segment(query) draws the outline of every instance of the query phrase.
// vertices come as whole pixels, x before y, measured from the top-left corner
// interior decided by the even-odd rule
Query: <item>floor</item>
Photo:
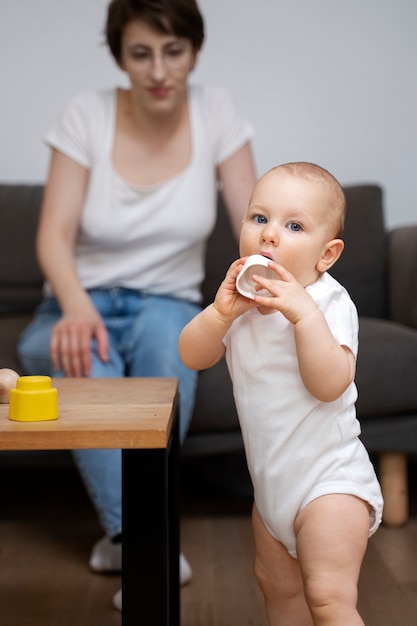
[[[23,468],[21,463],[3,463],[0,455],[0,495],[2,504],[0,512],[0,626],[121,626],[121,615],[111,607],[111,596],[120,586],[120,576],[99,576],[90,572],[87,563],[92,544],[101,536],[100,527],[73,465]],[[237,457],[223,457],[184,465],[182,476],[182,520],[181,525],[182,547],[192,565],[194,574],[192,583],[181,590],[182,626],[266,626],[262,598],[253,577],[253,542],[250,523],[251,489],[244,463]],[[361,574],[359,608],[367,626],[417,626],[417,461],[410,466],[411,518],[406,527],[396,529],[383,527],[371,538]]]

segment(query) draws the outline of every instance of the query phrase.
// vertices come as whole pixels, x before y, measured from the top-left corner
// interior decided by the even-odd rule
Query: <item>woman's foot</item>
[[[122,546],[121,542],[113,543],[106,535],[94,545],[90,557],[89,565],[92,570],[98,573],[103,573],[120,572],[122,567]]]
[[[192,569],[189,563],[182,552],[180,554],[179,564],[180,568],[180,585],[183,586],[187,585],[191,581],[192,575]]]
[[[192,571],[191,567],[183,554],[181,552],[180,557],[180,585],[183,586],[187,584],[191,581],[192,575]],[[114,594],[113,599],[113,604],[114,608],[121,611],[122,609],[122,588]]]
[[[116,573],[121,571],[122,567],[122,542],[113,543],[106,535],[94,545],[91,554],[89,563],[90,567],[94,572],[101,573]],[[185,557],[181,552],[179,561],[180,573],[180,585],[183,586],[190,582],[192,577],[192,568]],[[116,609],[122,610],[122,591],[120,590],[113,596],[113,604]]]
[[[120,589],[114,594],[113,599],[113,607],[118,610],[121,611],[122,611],[122,589]]]

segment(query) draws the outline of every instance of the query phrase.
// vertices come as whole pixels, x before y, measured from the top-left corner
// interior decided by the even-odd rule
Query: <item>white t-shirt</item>
[[[358,437],[360,428],[355,409],[357,390],[353,382],[336,401],[325,403],[316,399],[305,388],[299,372],[294,336],[293,325],[279,312],[263,316],[255,307],[236,320],[225,337],[226,358],[233,383],[234,395],[242,431],[249,468],[253,483],[255,500],[262,519],[272,534],[286,545],[289,552],[295,556],[294,520],[298,512],[313,499],[327,493],[349,493],[368,501],[373,508],[370,526],[371,533],[379,526],[382,513],[382,498],[379,485],[367,452]],[[339,344],[347,346],[356,357],[358,348],[358,318],[356,309],[346,290],[326,272],[313,285],[306,288],[324,314],[332,332]],[[316,371],[320,374],[320,362]]]
[[[197,302],[201,299],[200,286],[204,276],[205,243],[215,223],[217,200],[216,166],[228,158],[252,137],[252,128],[236,109],[227,93],[220,87],[190,86],[189,91],[189,102],[192,137],[192,155],[190,164],[181,173],[162,183],[144,187],[138,187],[123,179],[114,168],[112,158],[116,112],[117,90],[111,90],[83,93],[72,99],[46,137],[47,144],[59,150],[91,171],[88,191],[75,248],[77,271],[83,288],[125,287],[144,291],[148,293],[169,295]]]

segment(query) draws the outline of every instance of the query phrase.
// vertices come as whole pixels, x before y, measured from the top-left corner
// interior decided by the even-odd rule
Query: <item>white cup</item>
[[[253,300],[255,295],[260,295],[270,297],[272,297],[271,293],[265,289],[257,290],[256,289],[257,284],[251,279],[254,274],[270,279],[279,279],[276,273],[268,267],[269,259],[261,255],[254,254],[248,257],[242,269],[238,275],[236,281],[236,287],[240,294]]]

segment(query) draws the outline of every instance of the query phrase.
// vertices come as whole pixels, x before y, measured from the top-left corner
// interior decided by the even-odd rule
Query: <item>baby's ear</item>
[[[344,242],[340,239],[333,239],[326,244],[323,250],[323,253],[316,266],[317,270],[322,273],[329,270],[339,258],[344,248]]]

